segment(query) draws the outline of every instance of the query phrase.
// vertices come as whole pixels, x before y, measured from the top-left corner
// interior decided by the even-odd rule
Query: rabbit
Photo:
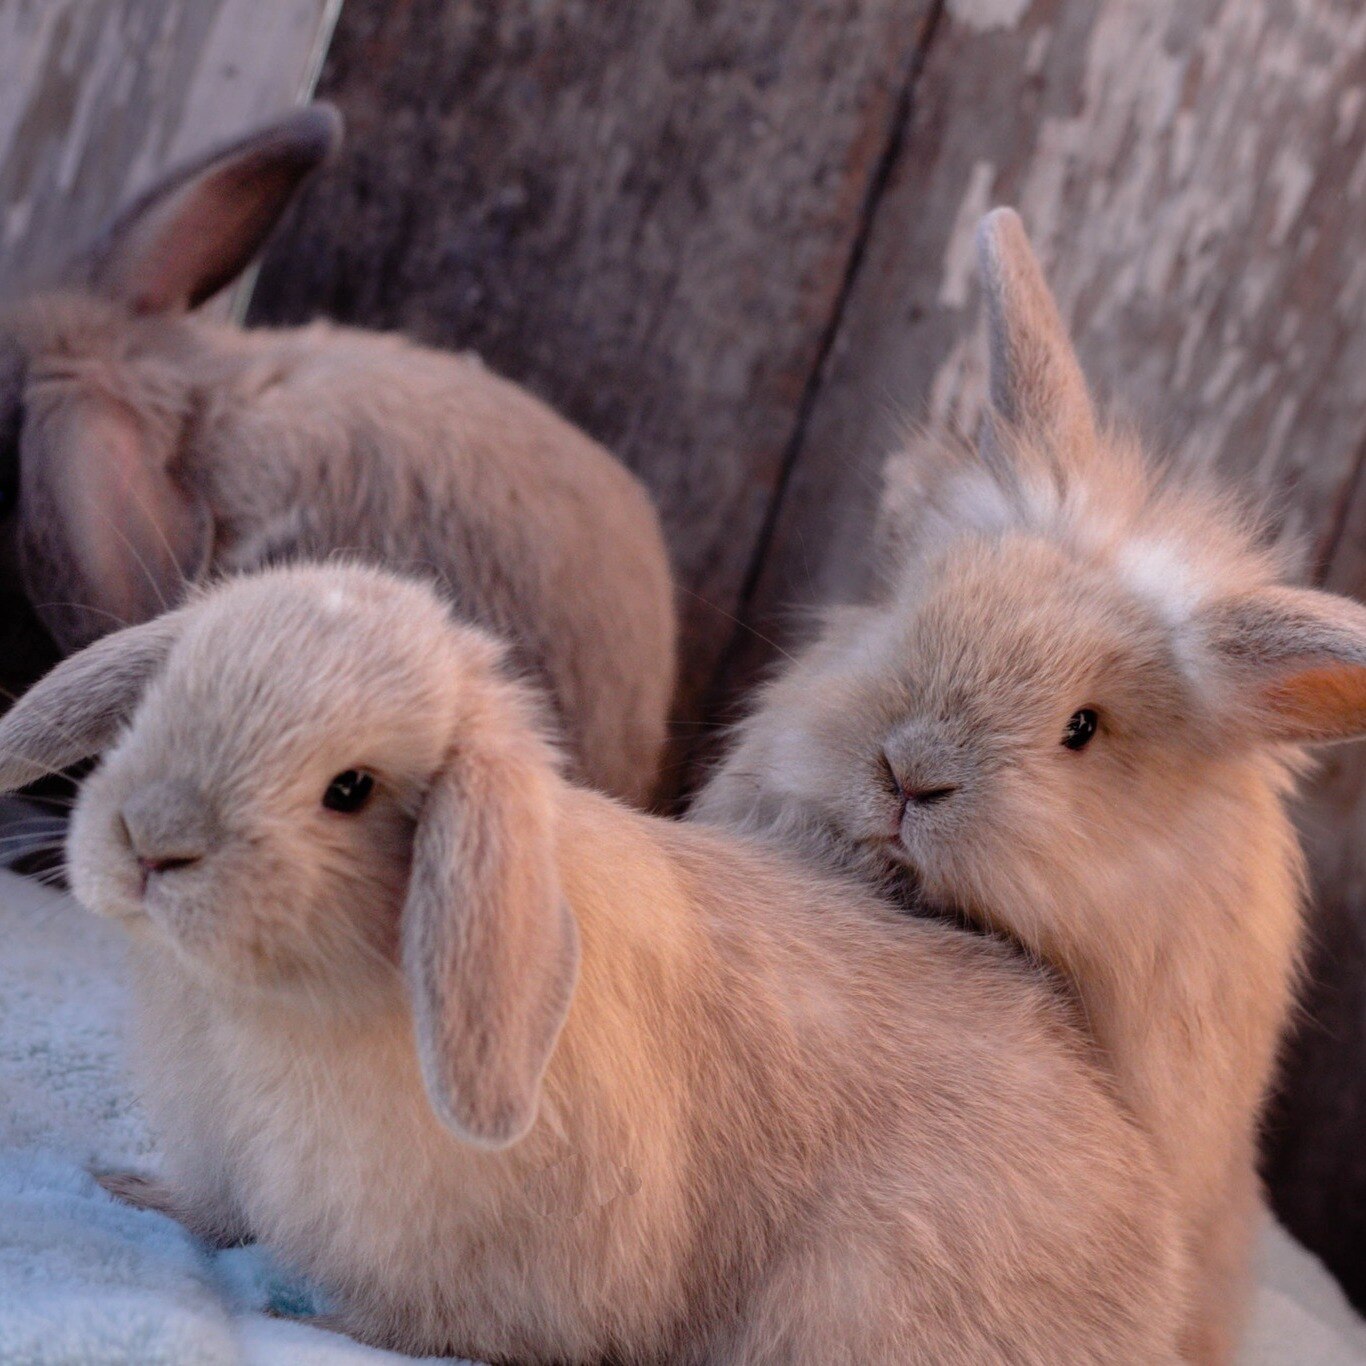
[[[1070,981],[1132,1111],[1161,1147],[1200,1280],[1186,1340],[1198,1361],[1229,1361],[1249,1299],[1249,1246],[1258,1214],[1257,1127],[1293,1004],[1301,956],[1305,866],[1286,807],[1307,746],[1366,734],[1366,609],[1343,598],[1285,585],[1285,565],[1249,514],[1212,483],[1149,464],[1133,438],[1099,425],[1079,363],[1017,214],[999,209],[978,230],[990,344],[990,404],[980,449],[923,438],[888,466],[888,544],[900,545],[900,563],[869,601],[833,609],[794,663],[767,685],[693,805],[693,818],[743,829],[896,890],[911,906],[1007,934]]]
[[[897,914],[854,880],[820,872],[741,837],[643,813],[566,779],[533,690],[515,677],[494,637],[453,617],[431,587],[369,566],[289,565],[226,581],[151,622],[108,635],[60,664],[0,720],[0,790],[93,751],[104,755],[80,791],[66,851],[75,896],[132,937],[143,1088],[165,1152],[165,1175],[105,1174],[109,1189],[219,1242],[255,1237],[316,1280],[332,1301],[326,1324],[377,1346],[519,1363],[1017,1363],[1174,1361],[1186,1271],[1155,1150],[1118,1101],[1070,1002],[1010,945]]]
[[[190,312],[246,269],[301,183],[338,145],[341,121],[330,107],[315,104],[170,173],[44,284],[15,296],[0,316],[0,566],[12,604],[20,589],[63,654],[118,626],[144,621],[181,599],[186,584],[212,574],[340,552],[432,576],[446,584],[461,613],[510,637],[518,662],[545,685],[563,726],[575,772],[603,789],[639,803],[650,795],[664,738],[675,670],[675,610],[671,573],[658,518],[642,484],[605,450],[524,390],[492,373],[473,356],[445,353],[393,336],[322,323],[302,327],[246,329]],[[6,664],[6,687],[21,691],[52,659],[27,647]]]

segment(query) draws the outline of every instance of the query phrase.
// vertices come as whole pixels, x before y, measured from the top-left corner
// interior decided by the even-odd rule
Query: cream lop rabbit
[[[506,636],[520,665],[544,684],[560,719],[574,771],[613,794],[642,801],[652,789],[673,688],[675,619],[671,573],[656,514],[641,484],[610,454],[526,391],[486,370],[477,359],[423,347],[401,338],[332,325],[245,329],[188,311],[245,270],[307,175],[333,152],[341,133],[336,112],[314,105],[173,172],[120,215],[51,285],[19,296],[0,316],[0,589],[7,619],[21,619],[21,592],[64,653],[119,625],[143,621],[179,600],[187,579],[340,552],[439,580],[467,617]],[[34,679],[42,647],[17,642],[0,665],[0,685],[15,693]]]
[[[992,407],[981,452],[925,440],[889,468],[890,534],[904,549],[902,574],[870,605],[834,610],[817,640],[767,688],[694,808],[700,818],[762,832],[1012,936],[1070,978],[1134,1112],[1163,1149],[1201,1281],[1190,1341],[1200,1361],[1228,1361],[1243,1314],[1258,1193],[1257,1124],[1291,1006],[1301,938],[1303,859],[1285,807],[1305,744],[1366,734],[1366,610],[1339,597],[1283,586],[1277,558],[1258,546],[1250,521],[1219,491],[1154,470],[1130,441],[1098,427],[1079,365],[1017,216],[1001,210],[985,219],[979,237],[989,319]]]
[[[1011,948],[940,924],[905,921],[859,887],[723,833],[639,814],[563,779],[527,688],[506,674],[502,649],[480,630],[456,623],[431,590],[367,568],[284,568],[230,582],[153,622],[107,637],[55,668],[0,723],[0,788],[98,749],[106,754],[82,790],[68,845],[72,887],[89,908],[126,924],[140,965],[141,1073],[166,1152],[165,1178],[111,1181],[112,1187],[215,1238],[254,1235],[319,1279],[337,1305],[332,1323],[364,1340],[414,1352],[456,1351],[494,1362],[927,1363],[1171,1362],[1181,1309],[1177,1240],[1150,1145],[1118,1104],[1064,998]]]

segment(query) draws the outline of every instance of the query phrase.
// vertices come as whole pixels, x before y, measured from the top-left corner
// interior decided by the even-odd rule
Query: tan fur
[[[1278,562],[1258,546],[1250,522],[1218,491],[1154,471],[1128,439],[1095,428],[1077,364],[1016,218],[1002,213],[982,230],[993,331],[993,401],[982,452],[924,439],[889,468],[890,543],[901,548],[899,572],[872,604],[833,611],[819,639],[767,689],[694,809],[701,818],[763,832],[822,860],[854,866],[918,904],[945,908],[1015,937],[1071,980],[1134,1112],[1162,1149],[1200,1277],[1189,1340],[1200,1361],[1228,1361],[1244,1315],[1257,1193],[1256,1128],[1291,1005],[1301,937],[1302,857],[1284,804],[1299,757],[1282,743],[1344,737],[1365,731],[1366,610],[1336,598],[1277,586]],[[1072,713],[1089,706],[1102,718],[1098,736],[1078,753],[1060,743]]]
[[[637,814],[563,780],[524,686],[508,678],[488,636],[453,623],[428,589],[357,567],[279,569],[229,583],[179,611],[153,640],[144,626],[100,642],[105,668],[67,660],[0,721],[0,788],[42,759],[35,736],[74,746],[73,718],[101,737],[128,684],[106,665],[119,640],[142,665],[146,692],[81,795],[68,848],[74,890],[92,909],[128,924],[140,959],[141,1070],[168,1159],[165,1187],[119,1187],[221,1239],[252,1234],[321,1280],[337,1306],[331,1322],[367,1341],[415,1352],[455,1351],[494,1362],[921,1363],[1173,1362],[1181,1312],[1177,1236],[1150,1147],[1118,1103],[1063,995],[1010,947],[939,924],[900,920],[854,881],[818,872],[741,837]],[[378,776],[371,803],[349,816],[319,806],[330,775],[355,766]],[[135,854],[154,867],[144,892]]]
[[[57,288],[18,300],[0,321],[0,428],[17,428],[19,515],[1,528],[15,538],[26,594],[60,644],[71,649],[118,625],[146,619],[179,600],[185,583],[221,572],[342,553],[440,582],[461,615],[508,638],[517,665],[545,686],[562,725],[575,771],[605,790],[640,802],[652,791],[674,680],[675,614],[671,576],[658,518],[642,485],[608,452],[523,389],[491,373],[473,356],[442,353],[407,340],[319,323],[303,328],[242,330],[183,310],[246,265],[305,172],[337,135],[332,124],[308,110],[172,176],[114,225],[96,250],[74,261]],[[5,686],[17,692],[33,678],[12,661],[5,662]],[[215,238],[206,223],[232,229]]]

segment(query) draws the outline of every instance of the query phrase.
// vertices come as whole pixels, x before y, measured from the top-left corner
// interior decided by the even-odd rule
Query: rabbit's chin
[[[243,920],[204,884],[182,888],[152,880],[145,888],[135,864],[80,869],[73,878],[73,889],[80,901],[97,914],[116,921],[140,943],[168,956],[191,978],[246,994],[279,994],[308,989],[322,974],[320,967],[277,941],[262,926],[242,937],[224,929]]]

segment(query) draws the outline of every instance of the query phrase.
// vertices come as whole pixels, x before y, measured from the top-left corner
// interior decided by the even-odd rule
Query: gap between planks
[[[932,0],[912,48],[893,106],[879,155],[860,205],[857,224],[829,317],[819,336],[815,353],[795,413],[792,431],[784,446],[774,490],[767,507],[742,581],[736,614],[736,625],[719,657],[704,697],[703,716],[715,717],[728,710],[733,700],[731,675],[746,633],[752,633],[754,600],[794,472],[806,442],[810,422],[848,306],[865,259],[874,224],[907,139],[916,88],[944,12],[946,0]],[[700,755],[695,751],[684,765],[684,788],[690,785]]]

